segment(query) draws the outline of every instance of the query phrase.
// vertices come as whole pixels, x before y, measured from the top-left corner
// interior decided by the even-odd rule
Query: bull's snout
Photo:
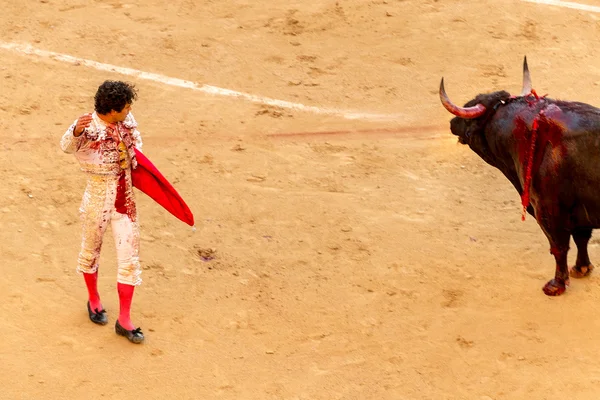
[[[462,144],[467,144],[468,140],[467,130],[466,125],[464,120],[458,117],[454,117],[450,122],[450,130],[452,134],[458,137],[458,141]]]

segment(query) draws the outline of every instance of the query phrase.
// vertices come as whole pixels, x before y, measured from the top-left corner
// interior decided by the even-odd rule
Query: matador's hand
[[[92,119],[92,115],[93,114],[89,113],[82,116],[77,120],[76,125],[73,131],[73,135],[76,137],[80,136],[86,128],[90,125]]]

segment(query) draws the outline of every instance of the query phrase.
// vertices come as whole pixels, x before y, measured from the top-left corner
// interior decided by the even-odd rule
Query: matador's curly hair
[[[107,114],[114,110],[118,112],[122,111],[125,106],[132,103],[137,97],[137,91],[133,84],[120,81],[115,81],[107,80],[100,85],[95,95],[95,111],[100,114]]]

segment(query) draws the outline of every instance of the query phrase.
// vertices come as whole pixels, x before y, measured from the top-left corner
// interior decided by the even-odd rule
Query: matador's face
[[[116,110],[111,110],[111,116],[113,120],[113,122],[120,122],[124,121],[131,110],[131,104],[126,104],[124,108],[119,112],[115,111]]]

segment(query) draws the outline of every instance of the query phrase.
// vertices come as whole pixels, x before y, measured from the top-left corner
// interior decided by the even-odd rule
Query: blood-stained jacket
[[[78,161],[82,171],[95,174],[108,175],[118,175],[121,170],[120,162],[122,158],[119,153],[119,145],[121,141],[128,153],[132,169],[137,166],[134,148],[142,151],[142,140],[141,135],[137,128],[137,122],[130,112],[124,121],[109,125],[99,118],[96,112],[93,112],[91,123],[78,138],[73,135],[76,121],[67,129],[60,142],[61,149],[67,153],[73,153]]]

